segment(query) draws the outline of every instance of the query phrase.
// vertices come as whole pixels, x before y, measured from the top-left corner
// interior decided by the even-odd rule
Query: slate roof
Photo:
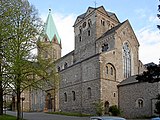
[[[78,17],[82,19],[85,17],[86,13],[84,13],[78,16]]]
[[[86,12],[82,14],[77,17],[78,18],[79,18],[83,19],[85,16],[87,12]],[[108,15],[109,16],[115,15],[115,13],[110,12],[106,11],[106,12]],[[90,7],[87,9],[92,9],[96,10],[100,8],[100,7],[104,7],[102,6],[101,6],[97,8]]]
[[[109,16],[111,16],[115,14],[115,13],[110,12],[106,11]]]
[[[118,86],[128,85],[129,84],[138,83],[138,80],[136,80],[136,75],[132,76],[130,76],[130,77],[122,81]]]
[[[100,37],[98,39],[105,37],[105,36],[110,34],[114,32],[123,25],[126,21],[125,21],[121,23],[120,23],[116,26],[112,28],[107,31]]]

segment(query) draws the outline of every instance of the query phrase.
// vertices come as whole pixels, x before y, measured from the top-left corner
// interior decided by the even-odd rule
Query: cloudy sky
[[[157,7],[160,2],[157,0],[96,0],[96,4],[95,5],[95,0],[29,0],[29,2],[35,6],[38,9],[40,17],[45,21],[46,21],[48,13],[48,9],[51,7],[54,20],[55,23],[62,41],[62,55],[64,55],[68,53],[74,49],[74,36],[73,25],[75,21],[77,16],[85,12],[86,12],[87,8],[90,7],[97,7],[103,5],[106,10],[112,12],[116,13],[117,16],[121,22],[125,21],[127,19],[129,20],[136,35],[138,39],[140,44],[139,53],[140,60],[145,64],[151,62],[153,62],[157,64],[159,63],[160,53],[160,29],[159,31],[155,25],[160,24],[160,20],[157,17],[157,12],[158,14]]]

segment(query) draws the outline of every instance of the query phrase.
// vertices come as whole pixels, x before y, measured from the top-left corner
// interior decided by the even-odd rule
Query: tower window
[[[106,79],[113,80],[115,81],[116,79],[116,70],[114,66],[110,63],[109,62],[106,66],[106,74],[105,72]]]
[[[87,90],[88,94],[88,99],[91,99],[92,94],[91,93],[91,88],[89,86]]]
[[[105,26],[105,20],[103,20],[105,19],[101,20],[101,24],[104,26]]]
[[[79,30],[80,35],[82,32],[82,27],[80,25]]]
[[[105,44],[102,45],[102,52],[107,51],[109,49],[109,45],[105,43]]]
[[[116,93],[114,91],[113,96],[116,97]]]
[[[106,74],[108,74],[108,66],[106,66]]]
[[[88,30],[88,36],[92,35],[91,34],[90,30]]]
[[[113,68],[111,66],[111,75],[113,75]]]
[[[83,23],[83,28],[87,27],[86,26],[86,22]]]
[[[64,101],[67,102],[67,95],[68,94],[64,93]]]
[[[65,70],[68,66],[68,65],[65,61],[64,68]]]
[[[73,99],[74,102],[76,100],[75,91],[72,91]]]
[[[90,18],[88,21],[88,27],[91,27],[92,23]]]
[[[81,43],[82,39],[81,36],[79,36],[79,40]]]

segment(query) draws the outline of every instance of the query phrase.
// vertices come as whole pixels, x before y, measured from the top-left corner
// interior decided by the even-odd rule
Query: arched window
[[[113,75],[113,68],[111,66],[111,75]]]
[[[141,108],[143,107],[143,101],[144,100],[140,99],[138,101],[138,107]]]
[[[116,93],[114,91],[113,96],[114,97],[116,97]]]
[[[68,65],[65,61],[64,68],[64,69],[68,67]]]
[[[75,91],[72,91],[73,99],[74,102],[76,100]]]
[[[91,34],[90,30],[88,30],[88,36],[92,35]]]
[[[144,106],[144,100],[142,98],[138,98],[140,99],[137,99],[136,104],[137,107],[139,108],[143,108]]]
[[[123,65],[124,77],[126,78],[130,76],[131,76],[131,51],[130,51],[128,43],[125,43],[123,46]]]
[[[82,27],[80,25],[79,30],[80,35],[82,32]]]
[[[91,88],[89,86],[87,90],[88,94],[88,99],[91,99],[92,94],[91,93]]]
[[[102,25],[105,26],[105,19],[102,19],[101,22]]]
[[[79,36],[79,40],[81,43],[82,39],[81,36]]]
[[[108,74],[108,66],[106,66],[106,74]]]
[[[107,51],[109,49],[109,45],[105,43],[105,44],[102,45],[102,52]]]
[[[88,27],[91,27],[92,23],[90,18],[88,21]]]
[[[113,64],[109,63],[107,63],[106,66],[106,70],[105,75],[106,73],[105,77],[106,75],[106,79],[113,80],[115,81],[116,79],[116,70]]]
[[[67,95],[68,94],[64,93],[64,101],[67,102]]]
[[[87,27],[86,26],[86,22],[83,23],[83,28]]]

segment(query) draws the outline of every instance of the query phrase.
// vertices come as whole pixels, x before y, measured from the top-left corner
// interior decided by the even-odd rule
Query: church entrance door
[[[48,93],[46,97],[46,107],[49,113],[50,112],[52,111],[52,98],[50,93]]]
[[[109,114],[109,102],[107,100],[104,105],[105,111],[104,113],[107,114]]]

